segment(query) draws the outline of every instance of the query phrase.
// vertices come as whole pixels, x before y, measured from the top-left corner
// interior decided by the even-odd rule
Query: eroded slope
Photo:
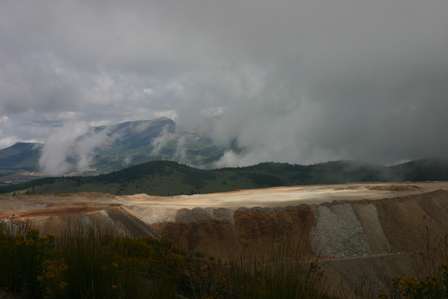
[[[5,221],[29,221],[43,232],[56,234],[75,221],[87,225],[100,224],[110,229],[134,235],[168,239],[183,249],[225,259],[246,256],[267,256],[278,253],[312,259],[319,258],[333,282],[338,280],[349,289],[354,289],[356,282],[351,274],[357,276],[366,275],[369,280],[377,281],[379,290],[388,278],[413,272],[414,254],[437,247],[438,241],[448,233],[448,183],[433,183],[371,184],[276,188],[188,196],[158,197],[145,195],[117,196],[98,193],[82,193],[69,195],[3,196],[0,200],[0,218]]]

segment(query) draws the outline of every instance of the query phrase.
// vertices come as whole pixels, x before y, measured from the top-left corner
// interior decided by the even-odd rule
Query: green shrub
[[[54,238],[50,237],[40,237],[37,231],[32,230],[25,224],[12,226],[4,224],[0,226],[0,287],[10,292],[17,293],[30,298],[41,298],[40,285],[38,278],[43,269],[44,262],[53,254],[54,246]]]
[[[402,299],[448,299],[448,266],[442,266],[437,272],[430,276],[420,279],[413,277],[403,277],[393,282],[393,289],[390,296],[384,296],[381,298]]]
[[[321,273],[317,265],[313,263],[302,263],[298,261],[287,261],[285,260],[281,263],[274,263],[258,261],[250,261],[243,259],[238,262],[234,262],[206,267],[202,264],[197,265],[202,269],[199,271],[189,271],[194,275],[202,275],[202,278],[197,279],[195,283],[197,298],[229,298],[242,299],[251,298],[268,299],[272,298],[281,299],[297,299],[330,298],[324,293],[325,287],[321,280]]]
[[[8,224],[0,227],[0,289],[24,298],[72,299],[77,298],[113,299],[126,298],[150,298],[177,299],[181,298],[202,299],[251,299],[255,298],[266,299],[272,298],[289,299],[320,299],[327,298],[320,289],[320,272],[315,264],[292,261],[277,257],[271,260],[257,261],[242,260],[238,262],[222,262],[196,255],[188,255],[175,249],[171,244],[156,240],[144,238],[134,238],[110,233],[98,228],[72,227],[56,238],[41,236],[26,225]]]

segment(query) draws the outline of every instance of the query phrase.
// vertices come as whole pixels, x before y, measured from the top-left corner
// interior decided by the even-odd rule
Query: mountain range
[[[153,120],[131,121],[109,126],[92,127],[85,133],[78,137],[68,146],[70,150],[65,154],[63,163],[67,165],[66,172],[57,174],[83,175],[102,174],[119,170],[134,165],[155,160],[170,160],[202,168],[210,167],[222,157],[226,148],[215,144],[211,139],[199,134],[179,129],[173,120],[166,118],[159,118]],[[17,143],[0,151],[0,181],[6,177],[14,177],[27,176],[31,173],[41,173],[43,166],[39,162],[44,151],[49,150],[48,146],[38,143]],[[53,159],[50,152],[48,159]]]
[[[48,178],[33,180],[46,174],[42,172],[42,157],[53,160],[51,145],[38,143],[17,143],[0,151],[0,187],[0,191],[7,192],[21,190],[29,192],[71,192],[86,191],[122,194],[147,193],[157,195],[170,195],[214,192],[263,187],[357,182],[406,181],[448,180],[448,160],[435,159],[417,160],[391,166],[386,166],[350,161],[339,161],[308,165],[295,165],[283,163],[262,163],[254,166],[235,168],[212,169],[228,149],[239,150],[236,146],[219,146],[210,139],[200,134],[186,131],[179,128],[173,120],[166,118],[160,118],[152,120],[130,121],[108,126],[92,127],[69,143],[62,157],[66,167],[65,172]]]
[[[35,171],[38,169],[38,165],[39,159],[43,145],[39,143],[29,143],[19,142],[7,148],[0,150],[0,173],[8,173],[20,170],[29,171]]]
[[[392,166],[381,166],[351,161],[340,161],[323,163],[311,165],[295,165],[283,163],[262,163],[254,166],[235,168],[209,169],[199,169],[168,161],[152,161],[107,174],[92,176],[63,177],[45,178],[20,184],[0,187],[0,193],[18,192],[38,193],[102,192],[116,194],[134,194],[143,193],[155,195],[173,195],[218,192],[267,187],[321,184],[337,184],[359,182],[387,182],[448,180],[448,161],[444,160],[428,159],[408,162]]]

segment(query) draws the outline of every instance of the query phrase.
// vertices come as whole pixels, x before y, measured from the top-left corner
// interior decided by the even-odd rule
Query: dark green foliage
[[[29,229],[28,225],[22,225],[12,228],[2,225],[0,232],[0,287],[14,293],[18,293],[28,298],[41,298],[40,285],[38,278],[43,269],[43,264],[50,256],[54,247],[54,238],[40,238],[38,233]]]
[[[332,184],[356,182],[403,181],[448,180],[448,163],[423,160],[391,167],[384,167],[348,161],[330,162],[306,166],[281,163],[264,163],[248,167],[207,170],[193,168],[175,162],[165,161],[155,161],[137,165],[120,171],[98,176],[82,177],[47,178],[16,185],[0,187],[0,193],[5,193],[23,190],[30,193],[102,192],[117,194],[129,194],[144,193],[156,195],[172,195],[229,191],[252,188],[284,186],[320,184]]]
[[[168,244],[150,239],[136,239],[104,233],[95,229],[79,229],[67,231],[64,235],[56,239],[49,237],[40,237],[38,232],[27,229],[18,231],[15,225],[2,225],[0,237],[0,289],[24,298],[175,298],[177,291],[177,285],[181,278],[186,258]]]
[[[326,295],[325,282],[317,265],[312,263],[302,263],[298,260],[289,260],[281,256],[265,260],[258,260],[242,259],[238,262],[232,262],[223,264],[219,267],[202,267],[202,271],[193,271],[189,272],[201,277],[194,277],[194,281],[202,282],[195,285],[196,298],[228,298],[243,299],[247,298],[268,299],[306,299],[319,298],[324,299],[337,298]]]
[[[260,187],[280,186],[285,185],[285,184],[282,179],[276,176],[272,175],[265,174],[261,174],[253,173],[255,174],[250,174],[248,177],[252,180],[254,184]]]
[[[403,277],[397,280],[393,284],[393,288],[389,296],[384,296],[381,298],[388,299],[386,298],[393,299],[448,299],[448,266],[442,266],[437,272],[430,276],[420,279],[413,277]]]
[[[2,224],[0,232],[0,290],[24,299],[31,298],[74,298],[136,298],[173,299],[177,298],[206,299],[248,299],[257,298],[264,299],[273,298],[296,299],[323,299],[328,298],[324,293],[319,269],[313,264],[279,258],[254,262],[244,259],[238,262],[218,262],[198,255],[190,256],[177,250],[167,243],[151,239],[140,239],[108,233],[98,228],[87,228],[80,225],[70,227],[60,236],[56,238],[39,236],[38,232],[30,230],[28,226],[13,224]]]
[[[420,181],[443,180],[448,180],[448,160],[440,159],[425,159],[423,160],[412,161],[405,163],[392,167],[393,172],[398,176],[405,178],[409,181]]]

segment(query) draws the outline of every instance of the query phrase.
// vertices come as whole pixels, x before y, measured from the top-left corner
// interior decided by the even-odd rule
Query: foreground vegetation
[[[0,234],[0,290],[16,298],[179,298],[267,298],[330,298],[324,295],[319,269],[313,263],[285,263],[278,260],[259,262],[242,261],[231,263],[222,263],[199,256],[190,256],[177,250],[167,243],[149,239],[139,239],[111,234],[100,229],[92,228],[86,229],[76,225],[57,238],[46,236],[41,236],[27,225],[9,225],[1,225]]]
[[[56,238],[51,236],[42,236],[25,224],[10,224],[0,224],[0,298],[94,298],[98,299],[107,298],[225,299],[229,298],[242,299],[250,298],[313,299],[349,298],[340,292],[334,297],[327,295],[326,282],[317,264],[303,261],[283,258],[281,254],[263,261],[242,259],[237,262],[221,262],[196,255],[192,256],[178,250],[166,242],[145,238],[134,238],[109,232],[97,227],[86,228],[80,225],[72,225],[62,234]],[[418,278],[414,277],[402,277],[391,282],[392,288],[379,298],[386,299],[448,299],[448,267],[446,263],[439,263],[434,269]]]

